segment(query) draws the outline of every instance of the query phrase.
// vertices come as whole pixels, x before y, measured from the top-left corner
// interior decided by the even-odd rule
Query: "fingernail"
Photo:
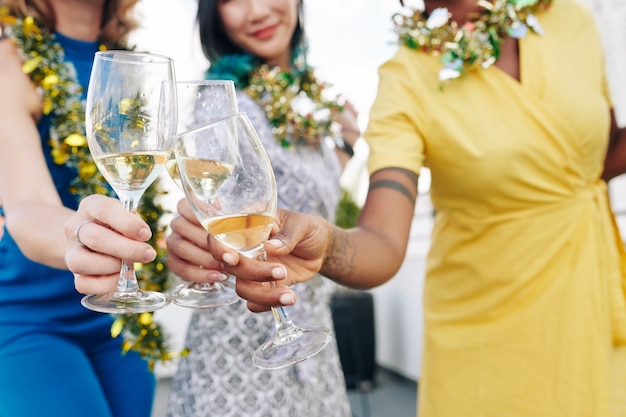
[[[156,257],[157,254],[155,250],[151,247],[145,251],[144,256],[144,262],[149,262],[153,261]]]
[[[295,297],[293,293],[284,293],[280,295],[279,302],[283,305],[293,305],[295,302]]]
[[[235,264],[234,255],[230,253],[225,253],[222,258],[222,259],[226,264],[233,265]]]
[[[282,248],[284,245],[282,241],[278,239],[271,239],[266,242],[277,248]]]
[[[139,231],[139,238],[144,241],[147,241],[152,235],[152,234],[149,228],[142,227]]]
[[[272,278],[277,279],[282,279],[286,278],[287,274],[287,273],[286,269],[282,266],[277,266],[279,267],[275,267],[271,270],[271,274]]]

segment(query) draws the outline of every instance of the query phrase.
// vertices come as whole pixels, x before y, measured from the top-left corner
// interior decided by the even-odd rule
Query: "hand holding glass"
[[[157,55],[125,51],[96,52],[88,90],[86,106],[86,131],[90,152],[99,170],[117,195],[126,209],[134,213],[143,194],[159,175],[170,155],[170,146],[175,127],[176,104],[174,96],[170,96],[167,89],[162,89],[162,81],[174,79],[173,61],[169,58]],[[83,298],[82,303],[85,307],[99,312],[121,314],[153,311],[166,305],[169,301],[165,295],[158,292],[144,291],[139,288],[133,262],[123,261],[117,288],[114,292],[101,295],[89,295]]]
[[[176,136],[174,149],[185,194],[197,218],[210,234],[221,242],[248,257],[266,261],[264,245],[270,234],[277,206],[276,184],[271,165],[257,134],[246,115],[239,114]],[[330,341],[330,331],[324,327],[309,329],[299,328],[288,318],[283,307],[271,309],[275,319],[276,335],[257,349],[253,357],[254,364],[258,367],[268,369],[282,368],[302,361],[320,352]]]

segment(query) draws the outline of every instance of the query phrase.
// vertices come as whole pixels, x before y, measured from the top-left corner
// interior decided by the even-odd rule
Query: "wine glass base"
[[[323,350],[330,341],[330,333],[328,329],[322,327],[313,329],[299,328],[295,334],[284,337],[275,337],[262,345],[256,350],[253,356],[253,362],[258,368],[265,369],[278,369],[293,365],[303,361],[315,355]]]
[[[159,292],[138,290],[131,292],[115,292],[107,294],[97,295],[88,295],[82,298],[81,304],[88,309],[102,313],[121,314],[127,314],[148,312],[152,312],[166,306],[169,302],[169,298],[164,294]]]
[[[175,304],[184,307],[202,309],[210,309],[232,304],[240,300],[234,289],[226,285],[219,283],[208,284],[198,283],[184,283],[177,286],[170,295],[171,301]]]

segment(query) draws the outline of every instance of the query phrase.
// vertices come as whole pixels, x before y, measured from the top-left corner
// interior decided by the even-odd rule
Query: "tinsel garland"
[[[227,55],[212,64],[207,73],[208,79],[229,79],[234,81],[236,87],[246,92],[264,111],[272,126],[273,133],[277,141],[286,148],[301,144],[317,147],[325,136],[335,138],[341,134],[341,127],[331,116],[344,110],[337,101],[327,97],[329,85],[319,80],[315,75],[314,69],[306,64],[304,48],[296,51],[292,60],[292,71],[286,71],[264,64],[250,54]]]
[[[456,22],[450,21],[451,15],[446,8],[435,8],[428,17],[423,11],[415,10],[411,15],[395,14],[393,20],[399,43],[413,49],[439,56],[444,67],[439,71],[439,80],[443,82],[455,79],[469,71],[478,68],[489,68],[500,56],[501,45],[506,37],[521,38],[525,37],[529,30],[538,35],[543,35],[543,31],[535,14],[549,8],[553,0],[478,0],[477,3],[481,9],[477,16],[459,27]]]
[[[82,98],[83,88],[78,84],[74,66],[64,60],[64,51],[61,45],[54,41],[54,36],[41,28],[31,16],[21,17],[12,15],[8,7],[1,7],[0,12],[0,34],[10,37],[17,47],[24,61],[22,71],[29,76],[40,92],[43,100],[42,113],[51,117],[50,142],[54,163],[76,169],[77,177],[71,182],[69,191],[80,199],[91,194],[115,195],[98,170],[90,154],[85,135],[85,103]],[[170,352],[166,335],[159,323],[154,321],[151,313],[116,315],[111,330],[112,337],[123,336],[122,352],[136,351],[147,360],[151,370],[157,361],[166,361],[180,355],[187,355],[187,349],[177,353]],[[153,263],[137,266],[136,274],[141,288],[158,291],[166,291],[170,283],[169,273],[166,262],[166,250],[164,242],[165,225],[159,223],[162,216],[168,212],[158,202],[158,198],[167,193],[159,188],[157,181],[145,193],[137,210],[149,225],[153,234],[149,242],[158,253]]]

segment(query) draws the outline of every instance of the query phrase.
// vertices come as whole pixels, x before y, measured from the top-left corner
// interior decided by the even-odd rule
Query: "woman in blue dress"
[[[110,48],[121,44],[135,25],[131,13],[137,0],[0,0],[0,176],[0,213],[5,221],[0,242],[0,416],[11,417],[53,416],[76,417],[150,417],[155,381],[146,362],[135,352],[122,353],[121,338],[111,338],[112,317],[85,309],[80,303],[81,295],[75,290],[73,277],[64,260],[66,241],[63,225],[78,206],[77,179],[79,173],[70,154],[80,149],[80,138],[84,138],[81,123],[84,118],[80,104],[88,82],[94,54],[103,45]]]

